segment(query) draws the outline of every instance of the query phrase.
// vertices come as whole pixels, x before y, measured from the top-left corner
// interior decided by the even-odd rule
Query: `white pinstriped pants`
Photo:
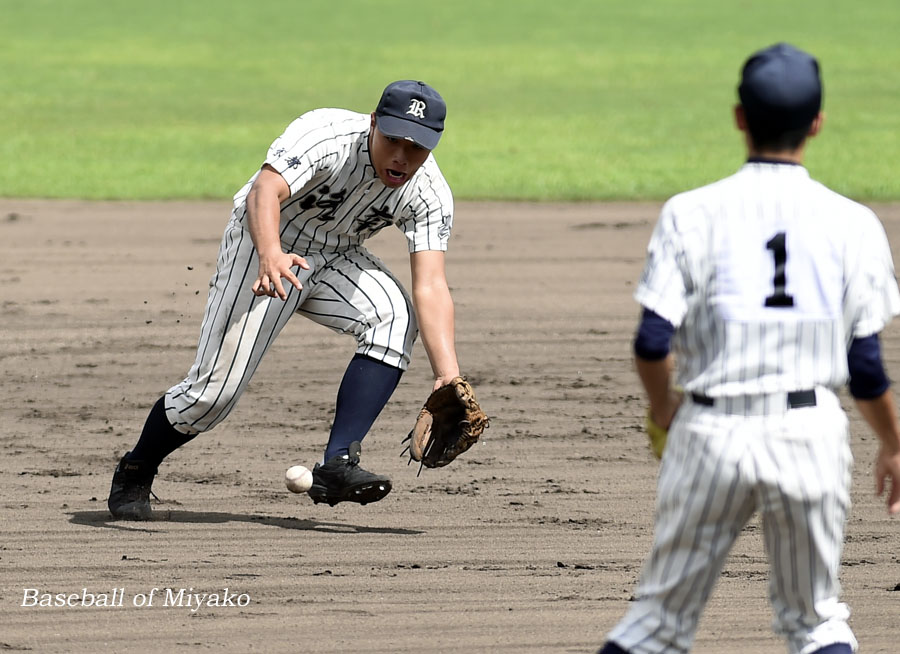
[[[295,311],[337,332],[352,334],[357,340],[357,352],[404,370],[408,367],[417,329],[411,301],[405,290],[380,260],[362,247],[353,247],[339,252],[305,255],[311,270],[293,268],[303,287],[300,292],[284,280],[287,299],[254,296],[251,287],[258,274],[258,257],[248,231],[233,223],[227,228],[220,248],[216,271],[211,281],[195,362],[184,380],[167,391],[165,403],[168,419],[179,432],[193,434],[210,430],[231,412],[266,352]]]
[[[630,610],[609,634],[608,638],[634,654],[689,652],[701,614],[734,542],[754,512],[761,512],[766,550],[770,564],[769,597],[774,613],[773,630],[786,638],[792,654],[807,654],[832,643],[848,643],[856,650],[857,643],[847,623],[850,611],[838,598],[840,588],[838,580],[845,522],[850,506],[849,490],[852,463],[847,419],[835,394],[819,387],[816,407],[791,409],[777,415],[747,417],[727,414],[686,400],[671,427],[659,475],[654,542]]]

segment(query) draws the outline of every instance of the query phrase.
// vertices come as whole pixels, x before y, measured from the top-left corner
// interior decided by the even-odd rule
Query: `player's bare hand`
[[[293,253],[279,252],[269,256],[260,256],[259,273],[251,288],[252,292],[258,296],[264,296],[277,297],[284,301],[288,296],[281,279],[286,280],[299,291],[303,287],[296,275],[290,268],[297,266],[305,270],[309,270],[309,265],[303,257]]]
[[[900,513],[900,451],[893,451],[882,445],[879,450],[875,465],[876,495],[885,495],[888,512],[892,514]]]
[[[455,371],[440,375],[435,378],[433,387],[432,391],[436,390],[441,387],[447,385],[450,381],[456,377],[460,376],[460,373],[458,369],[453,370]]]

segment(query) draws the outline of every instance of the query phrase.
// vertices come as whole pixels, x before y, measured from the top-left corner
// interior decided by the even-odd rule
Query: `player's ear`
[[[743,106],[740,104],[736,104],[734,107],[734,115],[736,127],[743,132],[747,132],[748,130],[747,122],[745,112]]]
[[[374,131],[376,123],[375,120],[375,112],[373,111],[370,116],[370,131]]]
[[[815,136],[820,133],[825,121],[825,113],[820,111],[816,117],[812,121],[807,137],[811,137]]]

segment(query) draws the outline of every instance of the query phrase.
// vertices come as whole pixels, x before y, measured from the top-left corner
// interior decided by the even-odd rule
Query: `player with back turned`
[[[445,256],[453,219],[453,196],[432,154],[443,132],[447,106],[431,86],[411,79],[388,84],[371,115],[334,108],[317,109],[300,116],[272,143],[262,166],[235,196],[231,218],[225,230],[209,292],[195,361],[186,377],[163,394],[150,411],[136,446],[122,457],[114,473],[108,501],[110,512],[119,519],[151,519],[150,492],[160,462],[176,449],[220,423],[232,411],[271,344],[294,313],[356,339],[356,352],[345,372],[338,391],[334,418],[321,465],[314,466],[309,494],[313,501],[333,505],[344,500],[364,504],[381,500],[391,489],[391,479],[360,467],[360,445],[409,365],[414,341],[420,332],[434,375],[434,390],[456,383],[460,375],[454,342],[454,308],[445,273]],[[384,264],[363,246],[364,241],[391,224],[399,228],[408,239],[412,285],[411,298]]]
[[[774,628],[794,654],[849,654],[858,644],[848,624],[849,610],[839,599],[839,573],[844,529],[850,504],[851,457],[848,422],[835,391],[846,383],[862,415],[881,440],[875,466],[876,492],[886,493],[889,513],[900,513],[900,427],[880,352],[879,333],[900,310],[900,300],[886,234],[874,213],[812,180],[802,164],[806,140],[822,129],[822,87],[816,58],[785,43],[752,54],[742,69],[735,119],[746,138],[749,160],[736,174],[704,187],[676,195],[665,204],[649,245],[645,268],[635,296],[644,309],[634,344],[637,372],[648,396],[652,421],[668,432],[659,475],[654,540],[631,608],[610,633],[601,654],[689,652],[702,611],[737,535],[755,512],[760,512],[771,571],[769,593],[774,613]],[[675,362],[677,355],[677,384],[669,381]]]

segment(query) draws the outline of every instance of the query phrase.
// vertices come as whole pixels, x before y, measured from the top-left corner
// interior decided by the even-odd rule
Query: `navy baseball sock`
[[[127,457],[130,460],[143,461],[156,467],[169,454],[195,437],[195,435],[185,435],[174,428],[167,419],[165,409],[165,396],[162,396],[151,409],[144,426],[138,442]]]
[[[334,420],[324,458],[325,462],[336,456],[348,454],[348,445],[354,441],[362,441],[389,399],[398,384],[403,371],[398,368],[356,353],[348,366],[338,391]]]
[[[614,643],[610,641],[605,644],[603,648],[599,650],[597,654],[628,654],[626,650],[623,649]]]
[[[813,654],[852,654],[852,648],[849,644],[843,643],[834,643],[814,651]]]

